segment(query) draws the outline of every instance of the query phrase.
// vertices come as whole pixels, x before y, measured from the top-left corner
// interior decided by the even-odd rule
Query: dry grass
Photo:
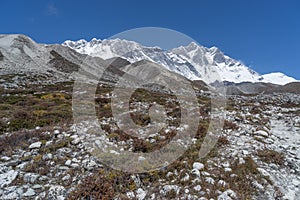
[[[41,130],[24,130],[15,132],[10,135],[2,136],[0,138],[0,153],[4,153],[10,151],[15,150],[19,148],[27,148],[32,142],[40,140],[47,140],[51,138],[52,136],[48,134],[42,134],[40,133],[44,130],[48,130],[45,128]]]
[[[261,149],[263,150],[258,150],[256,154],[260,157],[261,160],[267,163],[274,163],[279,165],[283,165],[285,160],[284,155],[281,153],[273,150],[267,149]]]

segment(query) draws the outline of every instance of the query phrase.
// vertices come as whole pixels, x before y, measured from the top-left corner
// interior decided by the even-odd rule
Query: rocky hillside
[[[82,54],[61,45],[50,45],[38,44],[24,35],[0,35],[0,199],[176,199],[216,199],[220,200],[255,199],[300,199],[300,151],[300,100],[298,83],[290,83],[282,86],[268,83],[215,83],[215,88],[225,85],[231,95],[227,96],[226,105],[222,105],[217,92],[200,80],[191,80],[152,61],[144,60],[132,63],[125,59],[121,58],[107,60]],[[148,157],[164,149],[165,146],[176,147],[168,149],[165,160],[179,150],[184,150],[182,154],[169,162],[150,170],[162,157]],[[221,104],[218,118],[224,114],[223,129],[211,125],[215,111],[215,104]],[[216,138],[216,144],[212,146],[207,156],[198,157],[203,145],[207,145],[207,138],[212,139]],[[120,163],[113,159],[122,154],[129,155],[121,162],[127,165],[121,170],[115,166]],[[128,102],[119,97],[126,93],[115,93],[125,89],[132,90]],[[156,83],[180,86],[177,94]],[[94,95],[87,96],[93,101],[77,98],[91,90]],[[188,85],[193,89],[193,93],[187,92]],[[196,96],[196,102],[191,101],[192,94]],[[95,116],[91,116],[87,108],[91,110]],[[191,136],[190,140],[185,140],[185,136]],[[127,79],[121,80],[126,72]],[[123,110],[125,103],[129,110]],[[197,122],[195,127],[191,126],[192,122]],[[127,123],[135,125],[128,128]],[[147,82],[151,78],[155,83]],[[100,127],[102,132],[95,131]],[[189,134],[195,130],[195,135]],[[97,77],[101,71],[102,76]],[[171,84],[175,80],[177,84]]]

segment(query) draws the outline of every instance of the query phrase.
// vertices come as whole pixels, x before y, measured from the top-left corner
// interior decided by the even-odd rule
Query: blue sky
[[[3,0],[0,6],[0,33],[22,33],[28,35],[38,42],[43,43],[60,43],[67,39],[76,40],[82,38],[89,40],[94,37],[102,39],[110,37],[118,33],[129,29],[143,27],[162,27],[172,29],[183,33],[191,37],[201,44],[208,47],[217,46],[226,54],[234,58],[242,61],[253,69],[263,74],[268,72],[281,71],[300,80],[300,1],[292,0],[281,1],[277,0],[189,0],[182,1],[168,0],[153,0],[149,1],[133,0],[81,1],[71,0],[29,0],[23,1]]]

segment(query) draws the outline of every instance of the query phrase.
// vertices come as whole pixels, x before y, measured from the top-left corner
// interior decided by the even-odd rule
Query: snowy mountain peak
[[[94,38],[89,42],[84,40],[72,41],[68,40],[63,43],[64,46],[67,46],[75,50],[80,53],[96,57],[100,57],[104,59],[109,59],[115,57],[121,57],[132,63],[142,60],[147,60],[161,65],[167,69],[182,75],[192,80],[202,80],[208,83],[212,83],[216,81],[227,81],[236,83],[245,82],[268,82],[282,85],[296,80],[281,73],[274,73],[263,75],[261,75],[249,68],[239,61],[235,60],[224,54],[221,50],[216,47],[207,48],[196,43],[197,42],[192,42],[186,46],[181,46],[167,51],[157,47],[146,47],[136,42],[117,38],[115,39],[107,39],[101,40]]]
[[[261,81],[264,82],[276,84],[281,83],[281,85],[282,85],[292,82],[297,82],[297,80],[284,74],[280,72],[276,72],[267,74],[261,76]]]

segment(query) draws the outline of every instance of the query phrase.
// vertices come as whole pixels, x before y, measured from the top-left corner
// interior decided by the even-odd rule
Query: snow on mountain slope
[[[276,84],[281,83],[279,84],[284,85],[291,82],[297,82],[297,80],[284,74],[280,72],[274,72],[276,73],[272,73],[266,74],[261,76],[262,80],[260,81],[265,82]]]
[[[175,53],[165,51],[157,47],[146,47],[132,41],[123,40],[119,39],[107,40],[102,40],[92,39],[89,43],[84,40],[80,40],[76,42],[68,40],[63,43],[63,45],[72,48],[78,52],[81,53],[87,54],[91,56],[95,56],[100,57],[104,59],[108,59],[114,57],[121,57],[127,60],[132,63],[137,61],[146,60],[157,63],[163,66],[168,70],[173,71],[186,77],[193,80],[202,78],[197,70],[190,63],[183,59],[179,55],[173,54]]]
[[[216,81],[227,81],[236,83],[245,82],[267,82],[282,85],[296,80],[281,73],[274,73],[263,75],[261,75],[246,66],[242,63],[227,56],[216,47],[207,48],[193,42],[186,46],[181,46],[168,51],[163,50],[158,47],[146,47],[136,42],[118,39],[104,40],[94,39],[89,42],[84,40],[72,41],[68,40],[63,43],[64,46],[67,46],[75,50],[80,53],[107,59],[114,57],[121,57],[128,60],[130,62],[136,62],[142,60],[148,60],[159,64],[163,66],[167,69],[182,75],[192,80],[202,80],[208,83],[212,83]]]
[[[202,73],[206,79],[203,81],[209,82],[213,82],[217,80],[236,82],[236,83],[245,81],[256,82],[259,74],[253,71],[241,63],[229,57],[224,55],[219,49],[215,47],[209,48],[204,47],[192,42],[192,43],[185,47],[182,46],[171,50],[173,52],[177,54],[181,55],[193,65],[194,65],[201,75]]]

